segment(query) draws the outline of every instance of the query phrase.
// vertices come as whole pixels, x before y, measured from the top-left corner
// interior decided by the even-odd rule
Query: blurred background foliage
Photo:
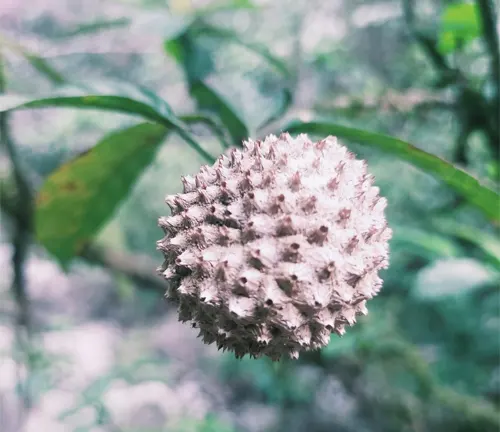
[[[28,9],[21,0],[7,0],[0,5],[0,133],[2,148],[0,158],[0,271],[0,431],[180,431],[409,431],[492,432],[500,429],[499,198],[500,61],[497,11],[493,1],[416,0],[191,0],[32,0]],[[154,273],[161,260],[155,245],[161,234],[155,220],[168,212],[164,196],[181,190],[180,175],[191,174],[246,138],[284,131],[322,136],[334,134],[366,161],[388,203],[388,220],[394,231],[390,268],[383,273],[384,291],[368,305],[371,312],[341,338],[335,336],[323,351],[302,355],[298,361],[237,360],[202,344],[192,329],[177,322],[176,311],[162,300],[164,284]]]

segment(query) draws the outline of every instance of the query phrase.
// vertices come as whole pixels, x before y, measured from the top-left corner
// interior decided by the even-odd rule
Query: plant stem
[[[91,244],[82,252],[81,257],[91,264],[96,264],[101,266],[121,273],[132,280],[142,289],[149,289],[154,291],[161,295],[166,291],[167,285],[165,281],[154,273],[154,269],[156,265],[154,261],[145,256],[132,255],[122,251],[110,249],[96,244]]]
[[[213,165],[217,159],[208,152],[201,147],[196,140],[193,135],[183,128],[179,126],[176,131],[178,135],[186,141],[188,145],[189,145],[209,163]]]
[[[30,304],[27,292],[24,267],[30,243],[33,212],[32,194],[29,184],[23,174],[14,144],[10,136],[8,121],[8,113],[0,113],[0,144],[4,147],[12,165],[13,173],[17,191],[15,214],[14,221],[15,225],[12,242],[13,248],[12,264],[13,270],[12,292],[18,308],[16,324],[19,347],[25,358],[24,362],[28,375],[30,367],[31,339],[31,325]],[[3,58],[0,56],[0,94],[4,93],[6,88],[6,81],[4,69]],[[24,388],[24,405],[27,410],[31,407],[31,396],[28,388]]]
[[[493,126],[496,130],[495,140],[500,136],[499,128],[500,114],[500,47],[499,38],[496,26],[497,18],[494,5],[491,0],[476,0],[479,11],[481,17],[483,33],[483,38],[485,46],[489,54],[491,63],[490,70],[492,82],[495,87],[493,106],[494,114],[492,128]]]

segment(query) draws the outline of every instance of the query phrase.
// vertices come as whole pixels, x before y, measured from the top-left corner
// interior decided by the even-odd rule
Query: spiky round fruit
[[[262,141],[246,141],[243,150],[232,149],[228,157],[222,155],[212,167],[203,166],[195,177],[183,176],[184,193],[169,196],[165,199],[173,215],[160,218],[158,223],[167,235],[157,243],[166,258],[159,271],[169,282],[167,297],[178,304],[179,320],[192,322],[193,327],[198,327],[204,341],[234,352],[237,357],[266,355],[277,361],[284,354],[296,359],[300,351],[317,349],[328,344],[332,331],[342,336],[346,324],[355,324],[357,314],[367,314],[366,301],[378,293],[382,284],[377,271],[388,266],[388,242],[393,232],[388,228],[384,214],[386,199],[379,196],[379,188],[373,185],[373,177],[367,173],[365,161],[359,160],[332,136],[314,143],[304,134],[294,138],[285,133],[278,137],[271,135]]]

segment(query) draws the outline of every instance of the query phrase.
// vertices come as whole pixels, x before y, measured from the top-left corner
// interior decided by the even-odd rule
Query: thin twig
[[[423,33],[415,23],[414,0],[402,0],[404,15],[408,30],[430,60],[439,75],[438,81],[445,87],[454,85],[458,93],[455,102],[455,113],[462,130],[458,144],[457,154],[462,164],[465,160],[467,139],[473,131],[481,131],[487,136],[492,155],[496,158],[500,157],[500,148],[498,144],[500,140],[499,120],[500,110],[500,98],[497,85],[494,106],[492,107],[486,96],[475,88],[474,86],[461,71],[450,64],[446,56],[439,51],[437,43],[434,38]],[[500,55],[498,51],[498,36],[496,32],[494,9],[491,0],[477,0],[483,23],[483,36],[491,58],[493,79],[495,84],[498,84],[500,77]]]
[[[9,132],[8,113],[0,113],[0,143],[4,147],[12,165],[17,195],[14,221],[15,225],[12,242],[14,250],[12,258],[13,271],[12,292],[18,308],[16,327],[18,335],[18,345],[25,357],[24,362],[28,374],[30,366],[31,338],[32,332],[30,314],[30,306],[26,286],[24,267],[30,243],[30,239],[33,211],[33,202],[31,189],[22,171],[15,147]],[[0,57],[0,94],[5,92],[6,82],[2,57]],[[29,389],[25,387],[23,396],[25,409],[31,408],[31,399]]]
[[[493,85],[495,86],[495,92],[493,108],[494,110],[495,116],[493,120],[495,126],[498,130],[498,124],[500,120],[500,46],[496,23],[497,23],[497,19],[494,6],[492,0],[476,0],[479,11],[481,17],[483,33],[483,40],[490,57],[490,71]],[[497,136],[499,135],[497,131]]]
[[[438,50],[436,41],[430,36],[425,34],[419,30],[415,22],[414,0],[403,0],[403,11],[406,24],[410,34],[420,46],[427,56],[435,68],[441,75],[441,80],[447,80],[456,81],[460,78],[463,78],[458,70],[454,69],[448,62],[445,56],[442,55]]]
[[[100,266],[120,273],[134,281],[139,289],[149,290],[153,290],[159,293],[164,293],[166,289],[166,284],[160,277],[155,274],[156,263],[147,256],[141,256],[107,248],[96,244],[90,244],[80,255],[81,258],[91,264]],[[15,221],[16,216],[14,204],[8,199],[3,199],[2,202],[1,210]],[[26,231],[26,235],[30,238],[30,231]]]
[[[208,163],[213,164],[217,159],[212,155],[200,146],[195,137],[182,126],[178,126],[176,129],[176,133],[191,147],[207,161]]]
[[[187,124],[203,124],[211,130],[215,137],[217,137],[221,144],[224,149],[228,149],[232,146],[228,141],[223,128],[214,117],[206,114],[201,115],[199,114],[180,115],[180,120]]]
[[[98,265],[120,272],[134,281],[142,289],[149,289],[163,294],[166,290],[166,282],[161,278],[155,274],[155,269],[157,265],[153,260],[146,256],[133,255],[120,251],[111,249],[94,244],[86,248],[81,255],[87,262]]]

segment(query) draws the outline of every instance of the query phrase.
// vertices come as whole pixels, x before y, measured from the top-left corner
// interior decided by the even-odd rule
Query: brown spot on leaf
[[[38,195],[36,199],[36,203],[37,207],[42,206],[48,202],[50,198],[49,194],[48,194],[45,192],[41,191]]]
[[[74,181],[69,181],[61,185],[61,189],[65,191],[72,192],[76,191],[78,188],[78,184]]]

